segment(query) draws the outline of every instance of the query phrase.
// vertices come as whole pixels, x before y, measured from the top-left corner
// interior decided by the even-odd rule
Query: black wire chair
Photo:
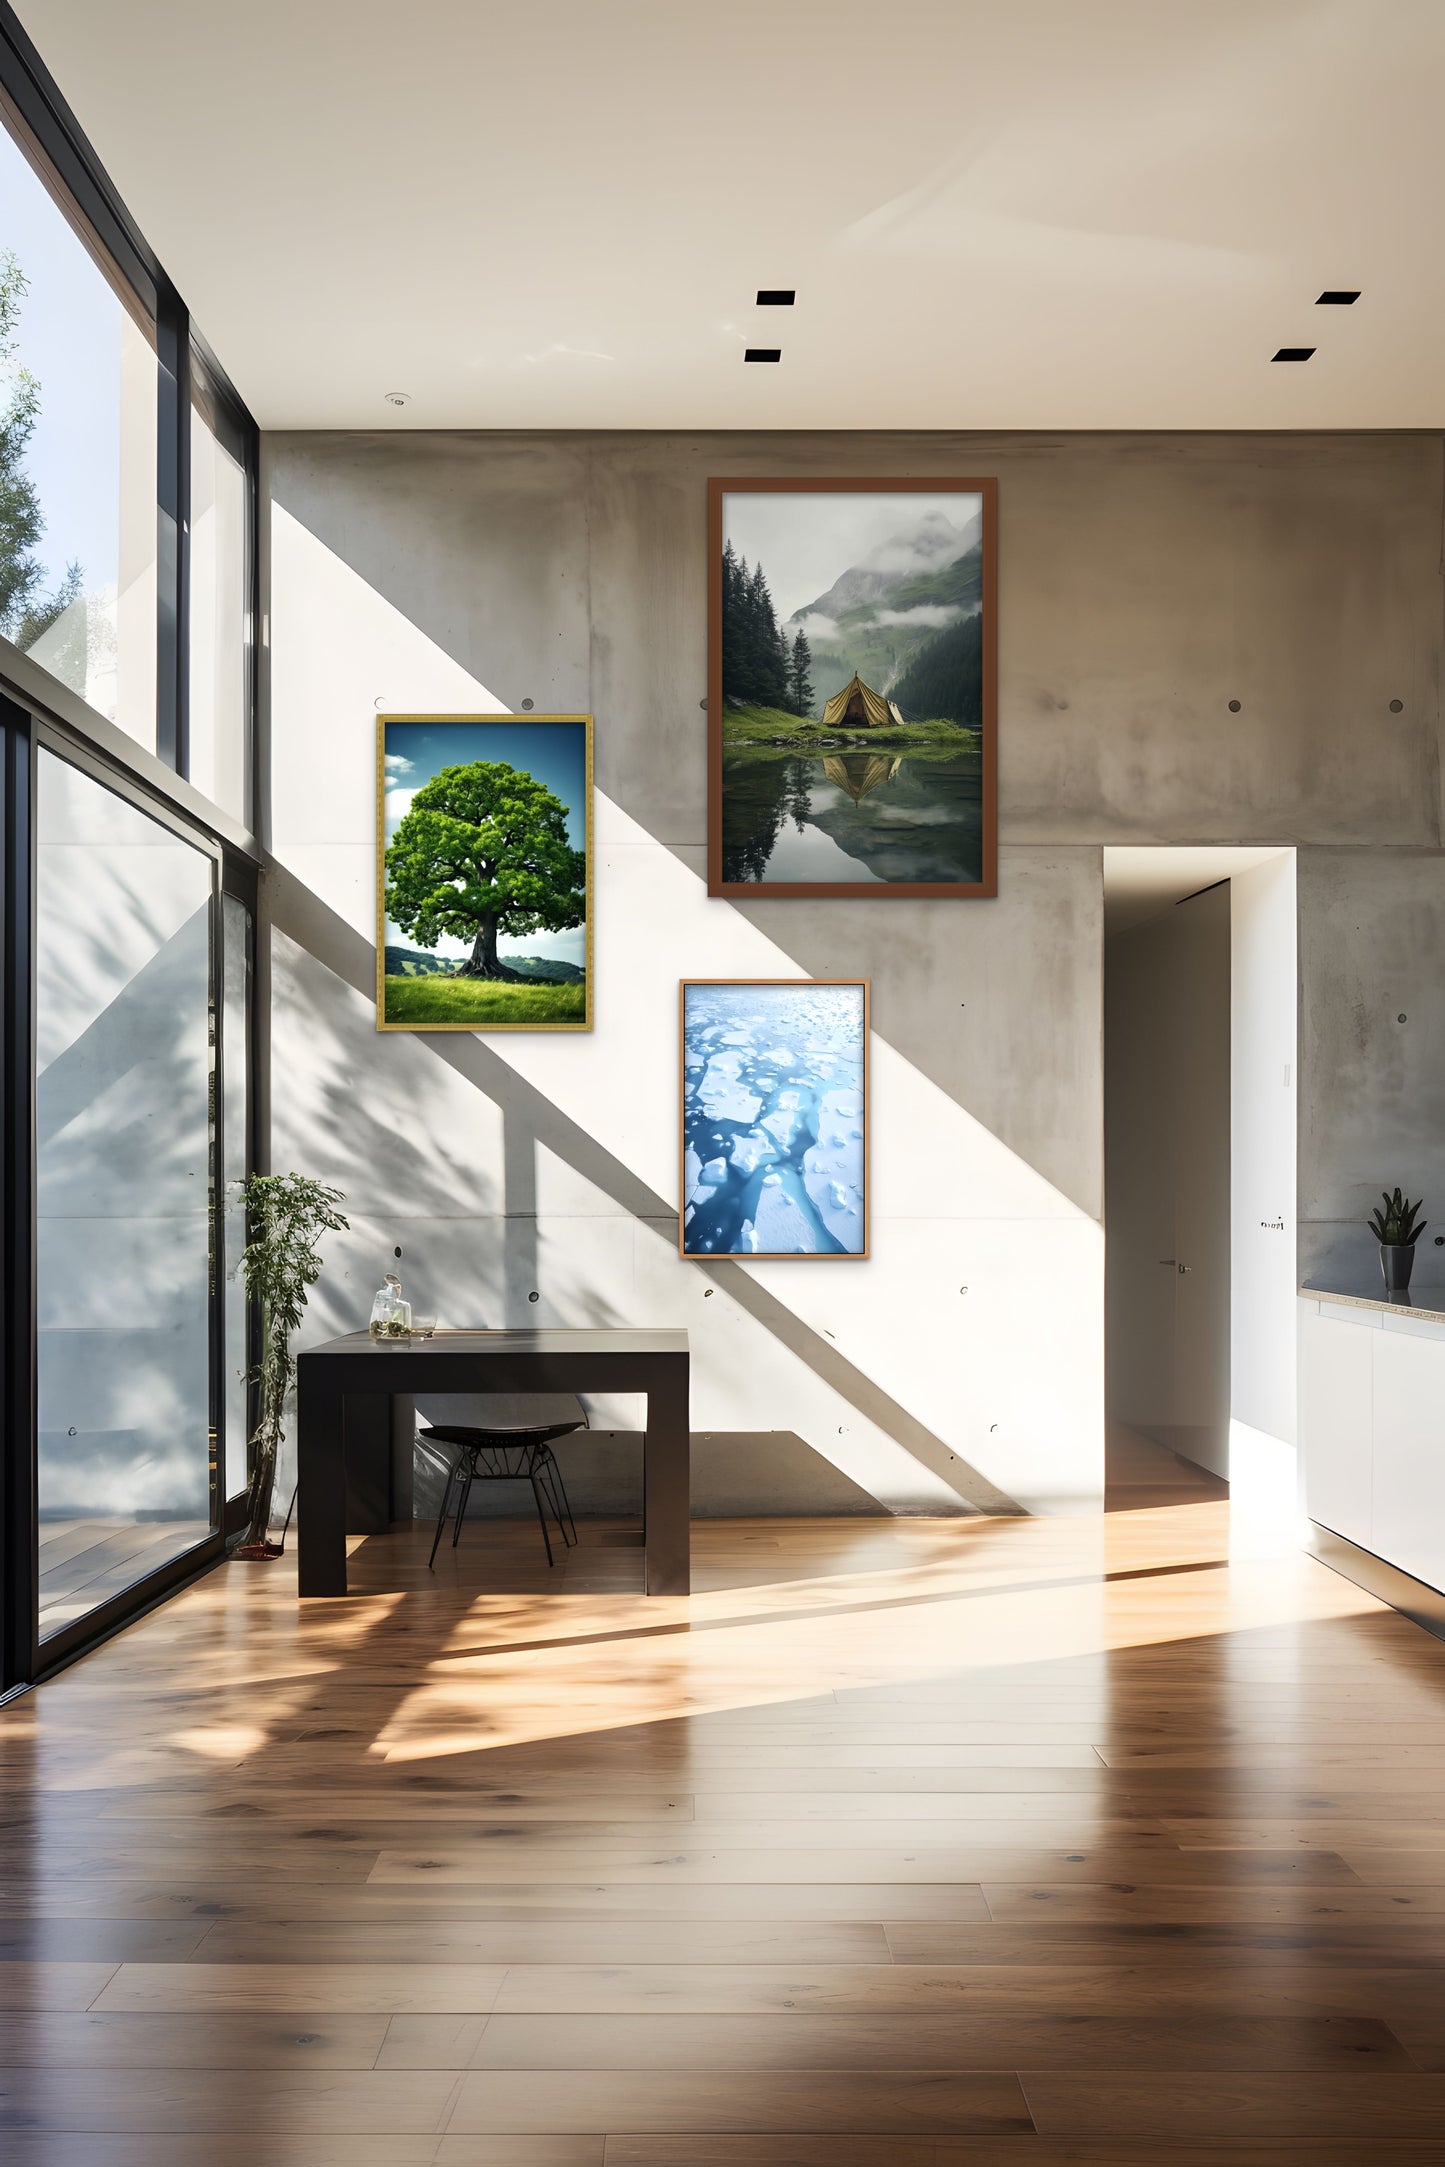
[[[561,1473],[551,1447],[551,1440],[586,1429],[588,1420],[580,1405],[570,1420],[525,1420],[524,1401],[501,1407],[486,1425],[451,1423],[435,1424],[418,1432],[422,1443],[457,1448],[444,1488],[428,1565],[432,1570],[455,1488],[458,1492],[451,1546],[456,1549],[471,1489],[476,1481],[527,1481],[531,1486],[550,1568],[555,1562],[547,1518],[549,1508],[566,1549],[577,1543],[577,1531]]]

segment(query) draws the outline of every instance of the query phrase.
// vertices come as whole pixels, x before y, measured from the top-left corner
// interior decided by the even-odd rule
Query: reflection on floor
[[[1261,2167],[1438,2167],[1445,2154],[1445,1647],[1302,1553],[1230,1547],[1228,1508],[1212,1503],[1067,1520],[701,1523],[695,1597],[643,1600],[636,1538],[598,1525],[550,1576],[534,1525],[477,1523],[430,1576],[427,1527],[362,1542],[350,1599],[296,1604],[291,1563],[224,1567],[48,1686],[0,1710],[0,1787],[8,1821],[1,1932],[0,2115],[6,2167],[843,2167]]]
[[[1228,1502],[1229,1482],[1111,1418],[1106,1430],[1106,1510],[1111,1512],[1208,1502]]]
[[[39,1528],[40,1639],[45,1639],[207,1537],[210,1525],[200,1520],[45,1519]]]

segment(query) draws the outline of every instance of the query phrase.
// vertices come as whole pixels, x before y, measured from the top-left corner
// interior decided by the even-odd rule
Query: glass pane
[[[38,1389],[41,1635],[47,1637],[204,1538],[211,1524],[209,1348],[210,970],[211,859],[82,772],[42,749],[38,764],[36,1035]]]
[[[224,1494],[233,1497],[246,1487],[248,1476],[247,1308],[239,1263],[245,1242],[246,1217],[238,1186],[248,1172],[248,1042],[252,922],[249,912],[235,896],[222,897],[223,959],[222,1026],[223,1128],[224,1392]]]
[[[126,733],[154,749],[156,732],[157,377],[151,336],[120,298],[13,138],[0,123],[0,617],[0,632]]]
[[[190,631],[190,779],[214,802],[240,820],[246,820],[247,688],[247,546],[245,469],[219,439],[198,407],[193,406],[191,420]]]

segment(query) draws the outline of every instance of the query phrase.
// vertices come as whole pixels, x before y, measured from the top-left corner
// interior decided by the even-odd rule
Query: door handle
[[[1192,1268],[1181,1262],[1177,1266],[1178,1273],[1181,1277],[1191,1272]]]

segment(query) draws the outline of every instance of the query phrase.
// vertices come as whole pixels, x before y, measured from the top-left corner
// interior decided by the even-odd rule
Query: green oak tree
[[[23,648],[30,648],[81,593],[81,571],[72,564],[58,588],[49,597],[40,592],[46,568],[33,551],[45,528],[36,487],[25,470],[25,456],[40,414],[40,390],[35,376],[18,361],[20,311],[27,289],[27,279],[13,252],[0,250],[0,632]]]
[[[522,982],[497,956],[498,936],[562,930],[583,924],[586,906],[586,859],[569,844],[564,803],[532,776],[505,763],[480,761],[446,768],[417,790],[385,853],[385,909],[390,920],[428,949],[444,937],[472,941],[472,951],[455,976]]]

